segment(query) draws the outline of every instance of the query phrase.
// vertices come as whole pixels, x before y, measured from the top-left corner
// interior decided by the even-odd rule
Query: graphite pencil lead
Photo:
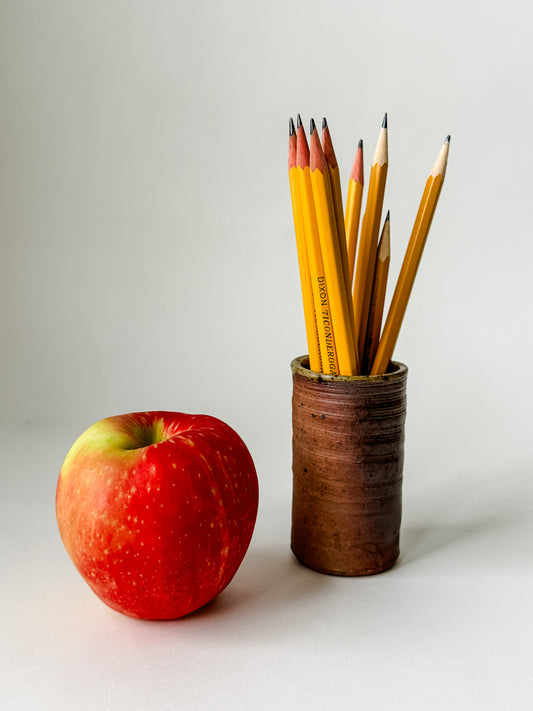
[[[358,148],[361,149],[363,148],[363,141],[361,138],[358,143]]]
[[[327,126],[327,121],[325,117],[323,117],[322,122],[322,129],[325,129]]]
[[[449,135],[448,134],[445,140],[445,142],[450,143],[451,136]]]
[[[311,118],[310,123],[310,133],[313,134],[316,129],[316,127],[315,122],[313,118]]]
[[[388,210],[386,215],[385,222],[386,222],[390,220],[390,210]]]
[[[302,122],[300,114],[298,112],[297,117],[297,128],[300,128],[302,126]]]
[[[382,124],[382,128],[386,129],[387,127],[387,113],[385,113]]]
[[[289,136],[292,136],[295,132],[295,128],[294,123],[292,117],[289,120]]]

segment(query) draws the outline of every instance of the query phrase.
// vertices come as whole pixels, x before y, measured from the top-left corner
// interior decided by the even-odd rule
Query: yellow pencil
[[[360,218],[364,181],[363,148],[363,141],[360,140],[356,152],[353,165],[352,170],[348,184],[345,217],[345,228],[349,269],[350,289],[352,289],[355,266],[355,260]]]
[[[377,251],[369,313],[363,361],[361,368],[363,374],[369,373],[378,346],[382,321],[390,259],[390,215],[388,211],[383,227]]]
[[[408,302],[440,193],[445,175],[451,136],[447,136],[442,146],[425,186],[406,252],[395,289],[385,324],[371,371],[372,375],[385,373],[392,357]]]
[[[353,325],[351,321],[342,262],[336,228],[333,199],[327,165],[314,121],[311,119],[310,156],[311,182],[325,275],[331,307],[331,316],[340,375],[353,375],[359,373],[359,366],[353,333]]]
[[[334,375],[338,374],[339,370],[331,314],[329,295],[329,287],[325,274],[322,256],[313,196],[310,171],[310,154],[304,130],[299,115],[297,121],[297,174],[299,182],[305,235],[317,326],[320,352],[323,372]]]
[[[369,308],[379,232],[388,165],[387,113],[385,114],[375,151],[371,168],[366,205],[361,227],[361,238],[358,251],[353,294],[355,328],[358,352],[361,360],[365,342]]]
[[[288,170],[296,240],[298,261],[302,293],[307,342],[311,370],[321,372],[322,366],[319,348],[317,326],[312,291],[311,279],[305,238],[299,182],[298,180],[296,159],[297,153],[297,137],[292,117],[289,122],[289,149]]]
[[[351,281],[348,257],[344,219],[344,215],[340,175],[340,173],[327,120],[323,117],[322,126],[322,144],[324,156],[326,161],[330,178],[337,234],[347,294],[351,297]],[[353,311],[351,298],[348,298],[348,303],[351,321],[353,324]]]

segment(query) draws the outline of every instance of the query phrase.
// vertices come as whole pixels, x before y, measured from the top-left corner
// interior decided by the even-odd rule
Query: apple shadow
[[[252,547],[234,578],[222,593],[205,606],[187,616],[182,620],[198,621],[208,617],[222,618],[236,614],[242,616],[244,610],[254,610],[263,618],[271,616],[273,621],[279,619],[280,612],[287,614],[296,607],[301,609],[307,599],[321,595],[333,583],[332,576],[318,573],[307,568],[300,563],[288,548],[256,548]]]
[[[292,625],[297,623],[298,611],[304,609],[309,599],[327,595],[328,590],[340,580],[354,580],[349,577],[345,578],[319,573],[307,568],[298,561],[288,546],[251,547],[235,577],[224,591],[211,602],[183,619],[195,621],[211,617],[223,618],[235,614],[242,615],[247,609],[263,619],[271,617],[274,622],[281,616],[291,620]],[[400,538],[400,556],[391,568],[379,574],[379,578],[395,574],[398,569],[410,566],[450,548],[461,547],[470,537],[479,536],[510,523],[512,517],[492,516],[488,515],[469,520],[466,525],[423,525],[402,527]]]

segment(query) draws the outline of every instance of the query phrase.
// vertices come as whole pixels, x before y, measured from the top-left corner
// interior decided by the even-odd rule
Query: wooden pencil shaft
[[[311,136],[311,180],[320,244],[331,307],[331,315],[340,375],[353,375],[358,373],[358,363],[353,335],[353,327],[351,322],[345,283],[344,273],[336,230],[333,201],[327,168],[316,130]]]
[[[383,124],[378,139],[371,169],[366,205],[361,227],[361,236],[355,274],[353,298],[354,298],[354,319],[358,353],[361,361],[364,348],[375,262],[388,165],[388,144],[386,124],[386,118]]]
[[[379,243],[374,274],[364,352],[361,367],[363,375],[369,373],[378,347],[383,314],[390,259],[390,223],[387,215]]]
[[[361,223],[361,237],[358,251],[353,290],[354,318],[357,348],[360,360],[362,359],[367,327],[373,276],[374,272],[379,232],[379,219],[382,209],[386,179],[387,163],[383,166],[374,166],[370,177],[367,199],[367,207]]]
[[[385,372],[392,357],[406,310],[436,207],[443,181],[443,175],[430,175],[427,181],[406,252],[391,302],[383,331],[372,368],[371,374],[380,374]]]
[[[300,279],[302,294],[306,335],[311,370],[321,371],[321,361],[318,338],[318,332],[312,292],[311,278],[305,239],[299,181],[297,175],[297,137],[292,118],[289,124],[289,139],[288,164],[289,180],[294,221]]]
[[[349,269],[350,289],[352,289],[355,269],[355,260],[361,211],[364,180],[363,149],[363,143],[360,139],[356,152],[348,185],[345,216],[345,228],[347,247],[347,252]]]
[[[350,320],[343,273],[340,255],[336,249],[336,238],[332,231],[329,218],[328,201],[317,193],[321,190],[312,174],[313,193],[326,281],[331,308],[331,318],[339,367],[339,375],[352,375],[358,372],[354,344],[353,333]]]
[[[354,316],[351,295],[351,277],[348,256],[346,237],[340,173],[329,128],[325,119],[323,119],[323,128],[322,139],[323,151],[327,166],[329,177],[333,202],[336,233],[342,265],[350,323],[353,325]]]
[[[298,166],[298,172],[302,201],[302,210],[312,288],[319,339],[319,345],[323,371],[330,374],[339,374],[339,370],[334,335],[331,318],[328,289],[321,252],[311,184],[310,170],[309,166],[302,167]]]
[[[361,209],[363,189],[363,184],[350,180],[348,184],[346,207],[345,226],[349,275],[350,292],[352,289],[355,267],[355,260]]]
[[[328,165],[328,170],[331,184],[337,239],[338,241],[347,293],[351,293],[351,284],[347,248],[342,197],[340,175],[338,166],[334,168]]]
[[[331,183],[334,206],[334,211],[339,242],[341,244],[346,244],[346,238],[344,220],[344,215],[342,195],[339,166],[335,167],[328,166]]]
[[[297,168],[293,167],[289,171],[289,177],[295,229],[299,269],[303,303],[307,343],[311,369],[318,372],[322,372],[322,363],[319,345],[318,329],[314,303],[310,270],[305,236]]]
[[[302,205],[302,211],[312,290],[318,334],[319,346],[323,372],[331,374],[338,374],[338,364],[331,320],[328,292],[325,278],[312,192],[309,163],[310,155],[306,137],[299,115],[298,116],[297,145],[297,173]]]
[[[361,265],[360,272],[356,272],[357,303],[354,312],[357,325],[358,341],[358,348],[360,355],[363,350],[367,324],[373,276],[375,265],[381,214],[383,204],[387,169],[387,164],[375,168],[374,176],[370,179],[368,198],[370,202],[368,211],[364,217],[364,233],[361,237]]]
[[[344,215],[340,174],[329,127],[324,118],[323,123],[322,141],[323,151],[331,181],[331,186],[334,205],[335,217],[339,239],[345,239]]]

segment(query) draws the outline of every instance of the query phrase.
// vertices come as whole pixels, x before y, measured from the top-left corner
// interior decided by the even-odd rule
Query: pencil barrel
[[[399,539],[401,519],[407,367],[400,363],[392,363],[388,373],[380,376],[329,376],[310,371],[307,355],[294,360],[291,365],[293,378],[292,413],[293,439],[293,487],[291,548],[298,560],[307,567],[319,572],[343,576],[367,575],[381,572],[391,567],[399,556]]]

